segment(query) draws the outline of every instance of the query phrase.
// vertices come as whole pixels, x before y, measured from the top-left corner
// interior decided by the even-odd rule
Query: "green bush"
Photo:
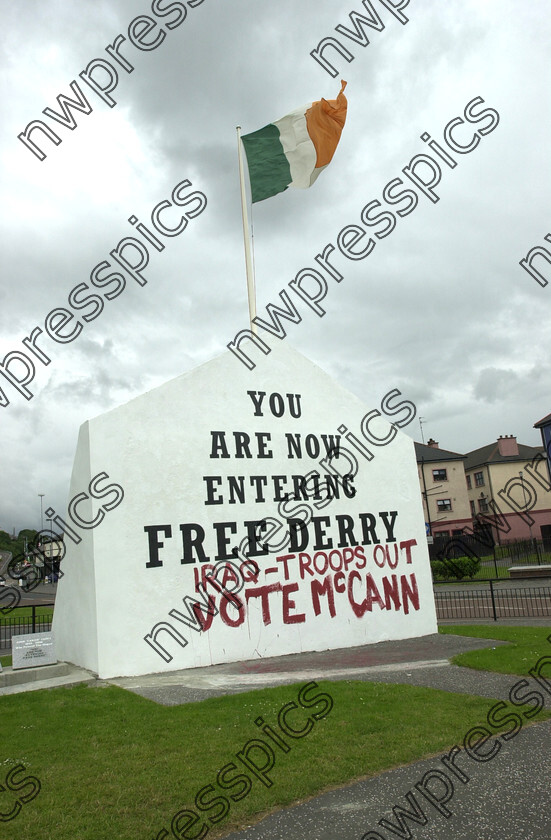
[[[466,578],[473,578],[479,570],[481,561],[478,557],[461,556],[456,558],[444,560],[431,560],[431,567],[434,579],[442,580],[455,579],[460,580]]]

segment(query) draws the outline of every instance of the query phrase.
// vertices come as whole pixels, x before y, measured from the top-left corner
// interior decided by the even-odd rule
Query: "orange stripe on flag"
[[[341,89],[336,100],[327,100],[323,99],[312,103],[311,107],[306,111],[306,118],[307,130],[316,150],[317,155],[316,162],[316,168],[326,166],[331,160],[337,147],[346,120],[347,108],[347,100],[343,92],[348,82],[341,80]]]

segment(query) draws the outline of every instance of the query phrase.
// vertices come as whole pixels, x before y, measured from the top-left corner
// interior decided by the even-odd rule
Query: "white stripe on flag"
[[[310,103],[295,110],[275,123],[280,133],[280,140],[285,154],[289,162],[292,180],[290,186],[297,188],[308,188],[312,182],[311,178],[315,169],[317,154],[313,143],[308,134],[305,113],[311,107]]]

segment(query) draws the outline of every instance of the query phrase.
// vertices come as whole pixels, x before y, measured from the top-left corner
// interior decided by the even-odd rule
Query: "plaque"
[[[57,662],[52,632],[41,632],[43,633],[28,634],[12,636],[12,664],[13,670],[56,664]]]

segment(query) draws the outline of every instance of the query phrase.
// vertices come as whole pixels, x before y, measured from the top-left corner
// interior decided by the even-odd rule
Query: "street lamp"
[[[39,493],[38,496],[40,497],[41,501],[40,503],[41,507],[41,531],[43,531],[43,498],[45,494],[43,493]]]
[[[523,498],[524,502],[525,510],[527,509],[526,494],[523,478],[523,471],[519,471],[520,480],[523,491]],[[530,534],[530,540],[533,545],[533,537],[531,523],[531,517],[528,517],[529,530]]]
[[[49,530],[50,538],[49,549],[50,562],[49,566],[51,574],[51,581],[53,584],[53,579],[54,575],[52,561],[52,539],[53,535],[52,526],[52,518],[47,518],[47,522],[49,522]]]

